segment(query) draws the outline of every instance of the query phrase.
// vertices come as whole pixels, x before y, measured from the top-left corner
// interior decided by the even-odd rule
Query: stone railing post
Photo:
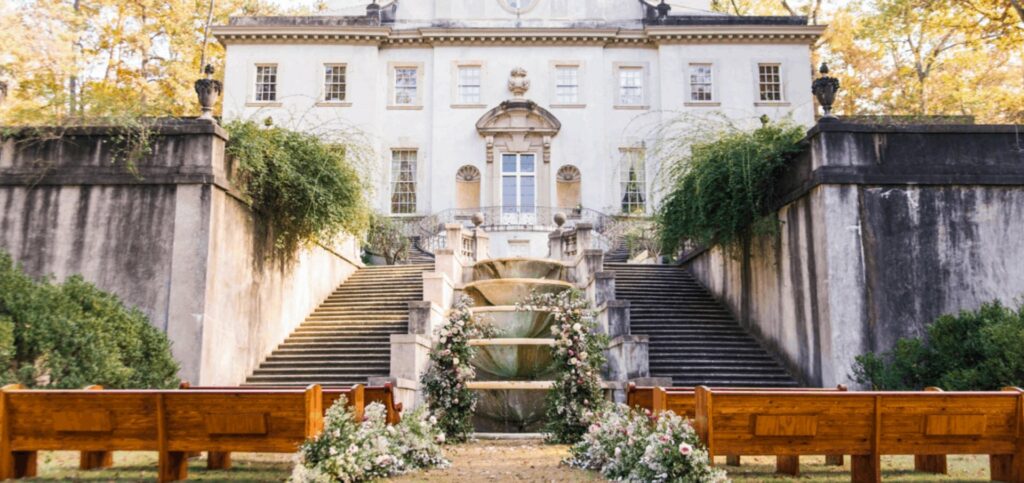
[[[578,223],[575,228],[577,239],[577,253],[583,253],[587,250],[594,248],[593,243],[593,225],[590,223]]]
[[[461,224],[455,223],[446,223],[444,227],[446,235],[446,248],[453,250],[457,256],[460,254],[462,245],[463,227]]]
[[[475,239],[475,251],[474,261],[486,260],[490,258],[489,251],[489,235],[481,228],[477,227],[473,231]]]
[[[548,245],[549,247],[548,258],[555,260],[561,260],[563,257],[562,247],[563,243],[562,236],[562,231],[559,229],[552,232],[548,235],[549,240]]]

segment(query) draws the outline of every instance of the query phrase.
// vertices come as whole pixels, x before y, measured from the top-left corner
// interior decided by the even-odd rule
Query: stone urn
[[[205,78],[195,81],[194,87],[198,97],[202,112],[199,119],[214,121],[213,110],[215,104],[222,92],[223,87],[221,82],[211,77],[214,72],[213,66],[208,64],[204,67]]]

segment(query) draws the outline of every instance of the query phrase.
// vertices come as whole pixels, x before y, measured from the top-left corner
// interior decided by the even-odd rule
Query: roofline
[[[410,44],[570,44],[641,44],[731,42],[752,43],[764,42],[801,43],[814,43],[828,27],[824,25],[797,25],[735,24],[713,25],[695,25],[650,25],[640,29],[610,28],[467,28],[429,27],[413,29],[397,29],[387,26],[261,25],[230,25],[213,27],[212,32],[222,44],[247,43],[374,43],[380,46]]]

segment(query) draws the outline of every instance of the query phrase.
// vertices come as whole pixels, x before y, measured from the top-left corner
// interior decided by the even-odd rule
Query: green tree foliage
[[[44,281],[36,282],[22,272],[9,255],[0,253],[0,383],[20,383],[31,387],[78,388],[96,383],[110,388],[157,388],[174,387],[177,383],[178,366],[171,355],[169,341],[163,333],[151,326],[146,316],[136,309],[128,308],[115,296],[100,290],[76,276],[60,284]]]
[[[264,128],[251,121],[234,121],[225,126],[231,137],[226,150],[236,163],[237,181],[253,208],[269,226],[275,237],[275,245],[285,253],[291,253],[304,244],[315,242],[329,243],[342,233],[363,234],[368,227],[370,214],[363,181],[351,158],[360,147],[343,143],[327,143],[314,135],[276,127]]]
[[[410,246],[409,238],[403,234],[398,224],[389,216],[374,213],[371,217],[369,231],[367,237],[367,249],[372,253],[384,257],[386,264],[391,265],[408,258]]]
[[[948,390],[994,390],[1007,386],[1024,386],[1024,305],[1013,310],[996,301],[984,305],[976,311],[964,311],[957,315],[943,315],[928,327],[926,337],[900,339],[892,350],[881,354],[869,353],[858,357],[854,366],[854,374],[857,380],[878,389],[891,390],[916,390],[933,385]]]
[[[690,144],[688,152],[680,154],[666,153],[671,165],[672,186],[656,216],[664,253],[674,253],[683,241],[690,241],[708,246],[718,244],[728,246],[748,236],[772,232],[776,229],[777,221],[769,213],[775,200],[777,178],[784,168],[786,160],[800,150],[799,143],[804,134],[801,127],[784,124],[768,124],[754,131],[741,131],[731,127],[709,141]]]

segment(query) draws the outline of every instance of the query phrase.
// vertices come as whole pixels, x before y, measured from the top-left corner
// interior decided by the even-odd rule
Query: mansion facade
[[[606,215],[653,213],[658,199],[657,133],[666,124],[722,118],[751,127],[764,115],[808,125],[813,122],[811,45],[824,30],[800,17],[740,17],[709,13],[709,4],[700,0],[657,4],[639,0],[396,0],[352,6],[334,6],[323,15],[298,17],[240,17],[213,31],[227,49],[223,114],[226,119],[272,120],[276,124],[323,134],[357,133],[375,147],[380,161],[372,167],[375,209],[400,217],[416,218],[442,213],[484,211],[492,224],[548,226],[551,212],[588,210]],[[513,234],[508,245],[494,242],[495,255],[536,253],[546,241]]]

